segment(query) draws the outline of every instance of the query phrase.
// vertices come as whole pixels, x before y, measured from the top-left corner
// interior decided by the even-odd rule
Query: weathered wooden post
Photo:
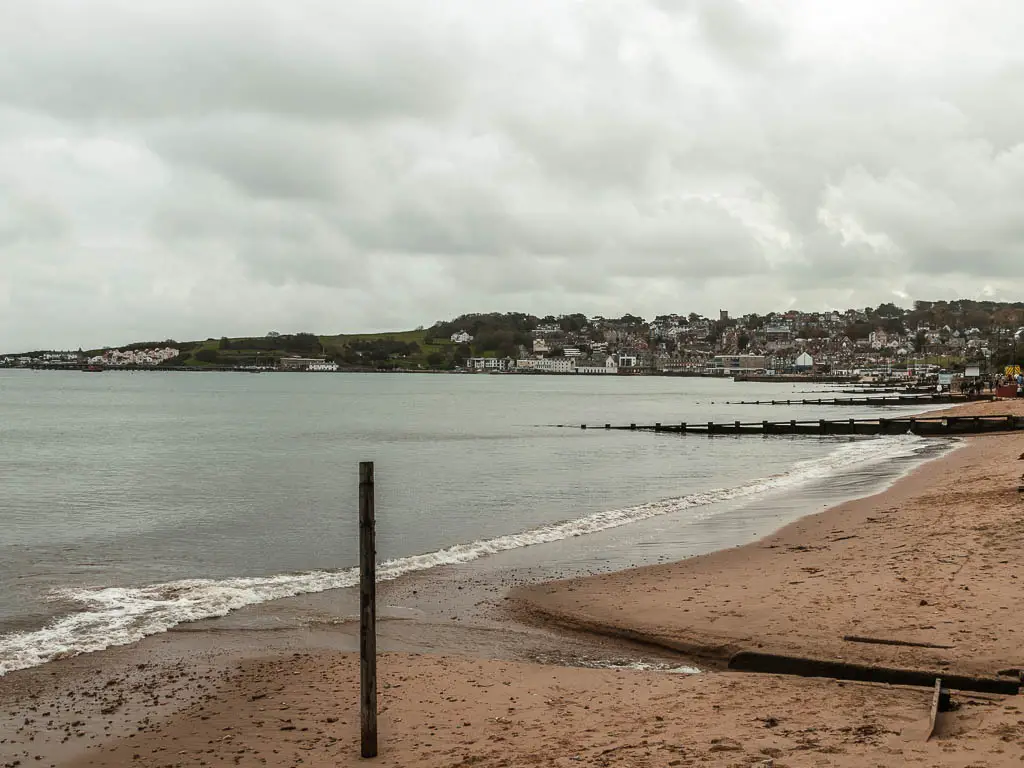
[[[360,550],[360,675],[361,753],[363,758],[376,758],[378,751],[377,728],[377,697],[375,611],[375,535],[374,482],[374,462],[359,462],[359,528]]]

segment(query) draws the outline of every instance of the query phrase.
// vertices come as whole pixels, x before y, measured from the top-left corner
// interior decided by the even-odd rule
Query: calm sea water
[[[351,584],[356,556],[357,462],[376,461],[379,554],[384,577],[548,542],[582,539],[666,515],[706,518],[710,507],[914,455],[920,448],[915,439],[717,438],[554,428],[549,425],[837,417],[836,408],[727,406],[725,400],[784,397],[821,386],[741,383],[689,378],[307,374],[67,373],[0,370],[0,674],[69,652],[92,650],[260,601]],[[878,412],[842,409],[842,418]]]

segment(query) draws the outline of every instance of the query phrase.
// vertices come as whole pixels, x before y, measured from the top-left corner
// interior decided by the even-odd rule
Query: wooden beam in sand
[[[897,685],[932,687],[938,677],[942,677],[945,687],[956,690],[1007,695],[1018,695],[1021,681],[995,678],[939,673],[934,671],[891,668],[873,665],[749,651],[739,651],[731,657],[728,664],[730,670],[770,674],[785,674]]]
[[[935,680],[934,690],[929,717],[929,722],[925,741],[929,740],[934,733],[937,724],[939,712],[948,708],[948,694],[944,694],[941,677]],[[947,699],[945,707],[943,705],[943,698]]]
[[[359,462],[359,527],[360,549],[360,674],[361,754],[363,758],[376,758],[378,751],[377,728],[377,677],[376,672],[375,539],[374,462]]]

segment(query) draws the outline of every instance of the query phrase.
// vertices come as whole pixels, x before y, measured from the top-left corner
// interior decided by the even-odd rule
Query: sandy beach
[[[665,565],[519,588],[495,599],[510,626],[562,627],[598,634],[604,643],[643,642],[680,661],[697,659],[705,671],[696,675],[637,670],[568,668],[495,658],[388,652],[380,658],[380,765],[812,766],[996,766],[1024,764],[1024,701],[1019,697],[954,693],[957,710],[942,714],[935,737],[924,740],[931,690],[723,671],[729,655],[740,650],[758,650],[981,675],[1024,666],[1024,635],[1015,614],[1024,562],[1024,497],[1017,490],[1024,467],[1024,434],[971,437],[963,447],[908,474],[883,493],[812,514],[752,544]],[[0,766],[57,765],[87,766],[358,765],[358,658],[342,650],[302,648],[302,638],[280,640],[271,649],[232,644],[183,646],[180,634],[10,674],[0,689]],[[1024,412],[1019,401],[967,405],[976,412]],[[939,647],[866,644],[842,639],[852,635],[928,644]]]

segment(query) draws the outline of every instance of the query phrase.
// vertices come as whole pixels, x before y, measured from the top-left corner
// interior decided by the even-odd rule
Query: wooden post
[[[681,422],[680,426],[681,432],[685,433],[687,430],[687,423],[685,422]]]
[[[707,431],[709,435],[713,433],[714,427],[714,422],[709,421],[707,424]]]
[[[375,523],[374,494],[374,462],[359,462],[359,527],[360,549],[360,673],[361,754],[363,758],[375,758],[378,752],[377,731],[376,638],[375,627],[376,612],[375,599]]]

